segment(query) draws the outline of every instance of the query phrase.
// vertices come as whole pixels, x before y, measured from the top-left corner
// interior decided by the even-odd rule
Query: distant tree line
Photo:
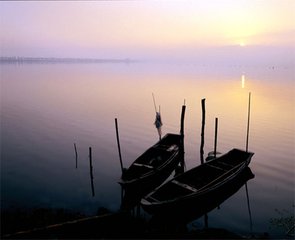
[[[127,58],[123,59],[109,59],[89,58],[68,58],[40,57],[21,57],[15,56],[13,57],[0,57],[0,62],[3,63],[125,63],[136,62],[133,60],[131,60]]]

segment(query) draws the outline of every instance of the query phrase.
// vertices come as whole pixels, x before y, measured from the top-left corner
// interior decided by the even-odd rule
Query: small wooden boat
[[[135,188],[139,187],[142,188],[150,184],[154,181],[164,176],[166,172],[170,172],[170,170],[176,167],[180,160],[179,155],[180,151],[181,135],[168,133],[161,140],[147,150],[133,162],[129,168],[124,171],[119,182],[124,188]]]
[[[167,226],[171,227],[179,225],[185,225],[199,218],[217,208],[222,208],[222,204],[227,201],[230,197],[237,193],[249,180],[254,178],[255,176],[249,167],[247,167],[241,171],[233,180],[228,182],[220,187],[216,191],[212,191],[211,193],[206,195],[206,198],[202,198],[194,199],[190,201],[185,204],[178,205],[170,211],[158,212],[154,214],[151,218],[150,223],[157,226],[158,225],[167,227]]]
[[[175,177],[153,191],[141,200],[141,204],[146,211],[151,212],[164,211],[175,208],[179,205],[187,204],[191,201],[197,202],[200,201],[204,201],[221,187],[231,181],[244,169],[248,166],[254,153],[244,151],[237,149],[232,149],[231,151],[221,156],[196,167]]]

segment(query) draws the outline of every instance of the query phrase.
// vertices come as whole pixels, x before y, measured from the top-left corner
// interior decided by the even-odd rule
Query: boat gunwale
[[[158,166],[153,168],[152,170],[152,168],[148,171],[142,175],[136,178],[134,178],[127,180],[122,179],[122,177],[121,177],[119,182],[118,183],[123,186],[127,186],[133,184],[137,182],[145,179],[163,170],[167,165],[171,164],[180,151],[179,146],[177,149],[173,150],[171,155],[170,155],[168,159]],[[168,136],[180,138],[179,139],[180,141],[181,137],[181,134],[167,133],[164,137],[155,144],[150,147],[143,153],[138,157],[135,160],[129,167],[130,168],[138,159],[147,154],[148,154],[148,152],[154,150],[152,149],[157,149],[157,146],[160,146],[164,144],[160,144],[164,139],[170,137]],[[178,146],[180,145],[178,144],[177,144]]]
[[[164,168],[174,160],[175,156],[177,156],[179,152],[178,150],[171,155],[166,162],[162,164],[155,168],[151,169],[146,173],[136,178],[128,180],[124,180],[120,179],[119,183],[123,185],[128,184],[133,184],[131,183],[136,182],[142,179],[144,179],[157,173],[164,169]]]
[[[179,196],[175,198],[167,200],[163,200],[157,201],[159,200],[151,196],[159,189],[164,186],[162,185],[160,186],[146,196],[141,200],[141,205],[146,206],[158,206],[156,207],[166,204],[173,204],[178,202],[179,201],[184,201],[187,199],[194,198],[199,196],[199,197],[222,186],[237,176],[244,168],[248,166],[254,153],[252,152],[247,152],[248,156],[246,160],[235,166],[231,169],[227,170],[225,174],[227,174],[232,171],[234,171],[229,176],[225,177],[222,181],[217,183],[210,187],[202,190],[198,190],[197,192],[192,191],[191,193],[185,195]],[[198,167],[210,164],[210,162],[216,160],[214,159],[203,164],[193,168],[184,173],[185,174],[192,172]],[[245,151],[235,148],[233,148],[233,149],[219,157],[218,158],[226,157],[226,155],[228,155],[234,150],[242,151],[245,152]],[[178,179],[179,176],[176,177],[168,181],[166,184],[173,182],[173,181]],[[150,197],[155,200],[158,200],[152,202],[147,200]],[[210,185],[213,181],[216,181],[216,177],[211,181],[206,185]],[[233,169],[237,168],[237,170]]]

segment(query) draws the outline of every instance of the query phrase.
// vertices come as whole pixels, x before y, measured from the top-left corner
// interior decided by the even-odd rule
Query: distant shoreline
[[[128,59],[130,58],[120,59],[115,59],[85,58],[68,58],[38,57],[0,57],[0,63],[132,63],[137,62],[139,61]]]

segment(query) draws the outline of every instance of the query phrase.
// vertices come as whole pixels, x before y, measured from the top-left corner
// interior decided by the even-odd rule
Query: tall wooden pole
[[[180,168],[182,174],[184,171],[184,165],[185,167],[184,160],[184,122],[186,106],[184,104],[182,107],[181,115],[181,119],[180,136],[181,134],[180,143]]]
[[[214,140],[215,138],[214,143],[214,158],[216,158],[217,150],[217,138],[218,124],[218,118],[215,118],[215,136]]]
[[[246,145],[246,152],[248,152],[248,148],[249,136],[250,120],[250,114],[251,98],[251,92],[249,92],[248,108],[248,117],[247,126],[247,130]]]
[[[75,155],[76,165],[76,169],[77,169],[78,155],[76,145],[76,143],[74,143]]]
[[[94,189],[93,177],[93,173],[92,158],[92,149],[93,148],[89,147],[89,154],[90,170],[90,175],[91,183],[92,195],[94,198],[95,194]]]
[[[205,99],[203,99],[201,100],[202,112],[202,122],[201,137],[200,154],[201,164],[205,163],[204,162],[204,138],[205,122]]]
[[[184,120],[186,107],[184,104],[182,107],[181,117],[181,121],[180,134],[183,139],[184,136]]]
[[[122,175],[123,173],[123,165],[121,153],[120,144],[119,138],[118,125],[117,118],[115,118],[115,119],[116,135],[118,148],[119,156],[120,163],[121,167]]]

